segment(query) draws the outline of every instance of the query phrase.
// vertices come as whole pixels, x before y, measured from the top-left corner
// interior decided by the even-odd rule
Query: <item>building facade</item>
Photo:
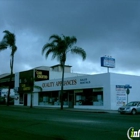
[[[121,106],[131,101],[136,101],[136,100],[140,101],[140,76],[128,75],[111,73],[97,74],[92,75],[73,73],[71,71],[71,66],[66,65],[65,68],[64,86],[63,97],[63,101],[64,107],[74,108],[89,109],[117,110]],[[49,107],[60,107],[60,100],[61,84],[62,71],[60,65],[54,65],[56,66],[48,67],[43,66],[41,67],[37,67],[33,69],[16,73],[13,76],[11,85],[9,82],[9,75],[1,75],[0,80],[0,85],[1,95],[6,95],[8,88],[9,83],[11,86],[12,98],[14,94],[14,105],[27,106],[34,105],[32,106]]]
[[[87,75],[71,75],[71,76],[64,79],[64,83],[63,101],[64,107],[90,109],[114,110],[130,101],[139,100],[140,100],[140,96],[139,94],[140,88],[139,83],[140,85],[140,77],[138,76],[127,75],[110,73],[103,73],[105,74]],[[39,90],[35,88],[34,89],[31,97],[31,93],[27,93],[27,106],[30,106],[31,102],[31,98],[32,96],[32,100],[33,106],[52,107],[60,107],[60,100],[61,80],[61,75],[60,78],[52,79],[40,81],[35,81],[33,84],[42,88],[42,91]],[[24,104],[19,104],[20,102],[19,103],[20,98],[18,94],[17,95],[17,100],[15,100],[15,105],[25,105]],[[126,85],[129,85],[133,88],[129,89],[129,96],[126,92],[127,88],[126,89]]]

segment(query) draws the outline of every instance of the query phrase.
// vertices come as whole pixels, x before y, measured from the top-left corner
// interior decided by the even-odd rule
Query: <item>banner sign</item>
[[[34,91],[33,90],[33,81],[34,83],[33,78],[33,70],[29,70],[29,71],[20,72],[19,75],[19,80],[20,78],[19,83],[19,92],[22,93],[26,93]]]
[[[41,70],[37,70],[36,68],[35,73],[35,81],[38,81],[49,80],[49,71]]]
[[[116,85],[116,102],[117,106],[121,106],[125,104],[126,104],[126,92],[125,85]]]
[[[101,57],[101,65],[102,67],[115,68],[115,59],[110,57]]]

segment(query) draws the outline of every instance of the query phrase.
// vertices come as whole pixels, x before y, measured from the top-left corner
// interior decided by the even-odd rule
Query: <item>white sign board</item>
[[[125,104],[126,104],[127,100],[126,99],[126,90],[124,85],[116,85],[116,102],[117,106],[121,106]]]

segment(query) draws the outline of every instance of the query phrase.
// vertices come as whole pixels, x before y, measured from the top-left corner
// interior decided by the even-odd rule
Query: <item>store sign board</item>
[[[49,71],[41,70],[37,70],[36,68],[35,73],[35,81],[49,80]]]
[[[62,82],[60,81],[55,81],[53,82],[43,82],[42,84],[42,88],[49,87],[56,87],[61,86]],[[77,80],[75,79],[71,79],[73,80],[65,80],[63,84],[64,86],[71,85],[76,85],[77,84]]]
[[[19,92],[26,93],[34,91],[33,90],[33,70],[29,70],[29,71],[20,72],[19,75],[19,80],[20,78],[19,83]]]
[[[125,85],[116,85],[116,104],[117,106],[121,106],[125,104],[126,104],[126,92]]]
[[[94,83],[95,84],[98,85],[95,87],[102,87],[102,84],[99,84],[96,78],[94,78],[91,76],[75,76],[77,77],[73,77],[65,78],[64,80],[63,87],[64,85],[64,90],[74,90],[72,89],[76,90],[88,88],[93,88]],[[62,81],[61,80],[63,79],[59,78],[61,79],[55,79],[43,81],[37,81],[36,80],[35,85],[42,87],[42,91],[48,91],[61,90]],[[37,90],[35,89],[34,89],[35,91]]]
[[[115,59],[114,58],[106,57],[101,57],[101,65],[102,67],[115,68]]]
[[[93,92],[99,92],[103,91],[103,90],[102,86],[101,88],[93,88]]]
[[[83,90],[81,89],[77,89],[79,90],[74,90],[74,93],[83,93]]]

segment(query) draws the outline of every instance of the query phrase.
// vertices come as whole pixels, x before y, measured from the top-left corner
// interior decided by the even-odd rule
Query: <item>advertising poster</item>
[[[116,85],[116,102],[117,106],[121,106],[127,103],[127,99],[126,92],[125,85]]]

